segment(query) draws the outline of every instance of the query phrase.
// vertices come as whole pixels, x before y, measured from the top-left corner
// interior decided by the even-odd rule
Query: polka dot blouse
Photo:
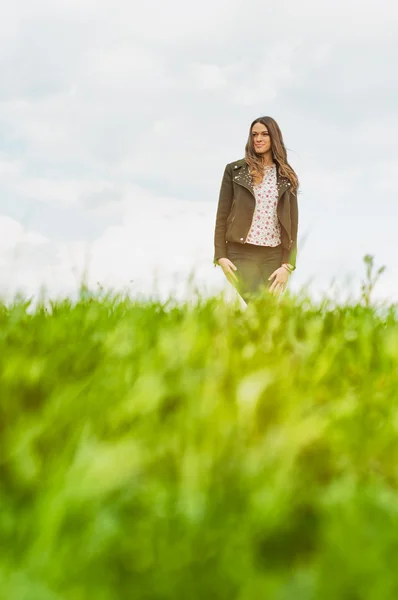
[[[276,164],[270,168],[266,168],[263,180],[260,185],[255,185],[254,189],[256,204],[250,230],[246,242],[254,245],[269,246],[275,247],[281,243],[281,227],[278,219],[277,212],[278,193],[277,188],[277,177]]]

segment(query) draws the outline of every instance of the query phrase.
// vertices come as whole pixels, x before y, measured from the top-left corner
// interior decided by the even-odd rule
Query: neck
[[[271,166],[275,164],[273,160],[272,154],[271,152],[267,152],[263,157],[263,166],[266,167]]]

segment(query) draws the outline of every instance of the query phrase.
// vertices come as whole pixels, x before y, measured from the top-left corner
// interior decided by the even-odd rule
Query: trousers
[[[282,244],[275,247],[265,246],[260,246],[246,243],[242,244],[234,242],[227,242],[227,258],[237,267],[237,271],[233,271],[238,280],[233,284],[239,294],[243,299],[247,303],[264,289],[268,289],[275,279],[268,281],[268,277],[278,268],[281,266],[282,256]]]

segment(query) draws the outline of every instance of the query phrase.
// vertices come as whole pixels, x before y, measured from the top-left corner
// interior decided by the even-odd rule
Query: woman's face
[[[252,137],[253,141],[254,149],[257,154],[264,154],[271,150],[271,139],[268,133],[267,127],[261,123],[256,123],[252,128]]]

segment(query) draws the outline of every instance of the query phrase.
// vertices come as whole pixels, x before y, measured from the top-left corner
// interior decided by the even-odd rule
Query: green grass
[[[185,304],[140,301],[104,294],[96,298],[54,302],[33,307],[22,300],[0,307],[0,493],[0,597],[9,600],[110,600],[119,599],[200,600],[392,600],[398,598],[396,567],[398,548],[398,324],[396,306],[377,311],[368,299],[356,305],[313,304],[307,299],[262,297],[245,310],[216,298]]]

